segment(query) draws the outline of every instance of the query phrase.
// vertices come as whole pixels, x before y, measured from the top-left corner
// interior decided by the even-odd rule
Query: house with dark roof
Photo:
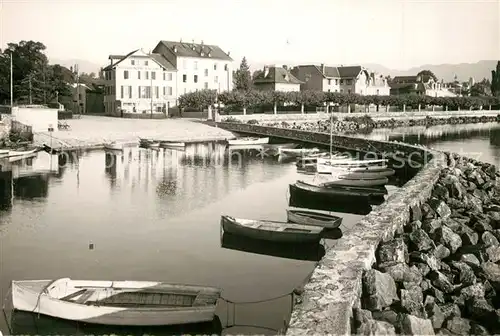
[[[300,91],[300,87],[304,83],[291,74],[287,66],[280,67],[276,66],[265,66],[263,70],[253,81],[255,88],[259,90],[272,91]]]
[[[147,114],[155,113],[155,117],[166,116],[170,107],[176,106],[177,97],[177,72],[174,65],[160,54],[152,53],[146,53],[138,48],[125,55],[109,55],[110,64],[102,69],[102,75],[104,87],[104,105],[105,113],[109,115],[122,116],[126,113]]]
[[[321,65],[299,65],[292,68],[291,73],[302,82],[305,82],[301,86],[301,90],[312,90],[328,92],[351,93],[355,93],[363,95],[389,95],[389,87],[387,81],[382,75],[378,75],[360,66],[342,66],[338,67]]]
[[[395,76],[390,83],[390,94],[392,95],[409,94],[426,95],[434,97],[452,97],[457,95],[450,90],[448,86],[442,82],[435,81],[431,76],[423,75],[416,75],[414,76]]]
[[[233,60],[228,52],[223,51],[219,46],[206,44],[202,41],[199,43],[189,43],[181,41],[160,41],[153,50],[153,52],[162,56],[176,68],[178,75],[177,80],[178,94],[180,95],[198,90],[209,89],[213,89],[221,91],[230,91],[233,87]]]

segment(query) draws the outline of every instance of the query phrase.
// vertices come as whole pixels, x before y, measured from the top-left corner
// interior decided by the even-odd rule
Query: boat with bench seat
[[[210,321],[214,319],[217,302],[222,291],[218,288],[145,281],[100,281],[74,280],[67,278],[62,278],[55,280],[38,280],[12,281],[12,305],[15,310],[31,312],[63,319],[88,323],[110,325],[145,326],[186,324]]]

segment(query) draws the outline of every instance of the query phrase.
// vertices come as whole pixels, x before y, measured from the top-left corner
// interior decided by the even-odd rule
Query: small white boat
[[[339,227],[342,222],[342,218],[340,217],[315,211],[307,210],[299,210],[287,209],[287,218],[289,222],[295,223],[303,225],[308,225],[319,226],[331,229]]]
[[[325,162],[335,161],[348,159],[350,157],[346,154],[334,154],[330,156],[330,154],[326,153],[319,153],[321,156],[308,155],[310,156],[300,158],[297,160],[296,165],[299,169],[304,169],[310,167],[315,167],[318,162],[319,159],[323,160],[327,160]]]
[[[139,326],[170,325],[204,322],[214,320],[216,304],[222,290],[216,288],[144,281],[98,281],[74,280],[67,278],[62,278],[55,280],[40,280],[12,281],[12,305],[15,310],[31,312],[68,320],[97,324],[114,325]]]
[[[377,177],[379,178],[365,179],[356,179],[340,178],[336,178],[332,180],[321,183],[321,186],[327,187],[336,186],[340,186],[363,187],[370,187],[381,186],[386,185],[389,181],[387,177]]]
[[[261,138],[257,137],[241,137],[243,138],[239,138],[231,140],[227,140],[228,145],[251,145],[268,144],[269,140],[269,137],[265,137]]]
[[[37,153],[37,152],[41,150],[37,148],[35,149],[22,151],[8,150],[7,151],[7,152],[0,153],[0,158],[9,158],[23,156],[29,155]]]
[[[332,175],[338,178],[351,179],[372,179],[376,178],[389,177],[395,175],[395,170],[388,168],[377,170],[371,170],[354,171],[347,168],[339,168],[337,169],[332,169]],[[368,166],[364,168],[369,168]]]
[[[350,159],[340,160],[336,160],[332,162],[327,158],[322,158],[318,159],[318,164],[329,165],[334,165],[340,167],[364,167],[369,166],[386,164],[388,161],[387,159],[383,159],[363,160],[354,160]]]
[[[9,162],[14,162],[29,159],[37,156],[39,154],[35,152],[35,153],[28,154],[22,155],[19,156],[19,155],[8,157]]]
[[[288,156],[290,157],[309,156],[314,153],[317,153],[321,151],[317,148],[297,148],[299,149],[293,148],[279,148],[278,151],[278,155]]]
[[[319,242],[323,228],[318,226],[302,225],[290,223],[264,220],[255,220],[234,218],[234,217],[223,215],[221,218],[221,224],[224,231],[228,233],[243,236],[250,238],[276,242],[301,243]]]
[[[105,143],[104,145],[104,149],[111,150],[122,151],[124,148],[124,144],[120,143],[112,142],[108,143]]]

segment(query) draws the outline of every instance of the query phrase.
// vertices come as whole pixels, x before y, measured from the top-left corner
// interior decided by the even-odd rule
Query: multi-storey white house
[[[300,65],[292,68],[291,73],[298,79],[304,83],[301,86],[301,90],[313,90],[329,92],[350,93],[354,93],[362,95],[390,95],[390,87],[386,79],[382,76],[371,73],[366,69],[360,66],[345,66],[335,67],[322,65]]]
[[[202,42],[200,44],[194,43],[167,41],[160,41],[153,50],[153,53],[160,54],[176,68],[177,72],[177,93],[180,95],[198,90],[209,89],[215,89],[221,91],[230,91],[233,87],[233,60],[228,53],[224,52],[219,46],[213,45],[207,45]]]
[[[168,113],[168,109],[176,105],[177,93],[177,72],[173,64],[172,64],[160,54],[150,53],[146,53],[139,49],[137,49],[124,56],[120,55],[109,55],[110,64],[102,69],[105,82],[105,95],[104,99],[105,113],[109,115],[121,116],[125,113]]]

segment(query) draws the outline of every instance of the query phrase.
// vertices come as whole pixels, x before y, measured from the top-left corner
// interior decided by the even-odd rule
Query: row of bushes
[[[392,106],[407,107],[443,106],[450,110],[465,109],[478,109],[485,106],[488,109],[492,107],[496,108],[500,103],[500,97],[492,97],[488,96],[480,97],[434,97],[423,95],[410,94],[389,96],[348,94],[341,93],[314,91],[286,92],[278,91],[230,91],[219,93],[215,90],[201,90],[185,94],[179,97],[179,107],[200,110],[221,102],[227,108],[239,108],[243,109],[269,106],[273,107],[287,105],[294,105],[300,107],[303,111],[305,106],[313,106],[320,107],[326,104],[347,105],[355,104],[360,105]]]

